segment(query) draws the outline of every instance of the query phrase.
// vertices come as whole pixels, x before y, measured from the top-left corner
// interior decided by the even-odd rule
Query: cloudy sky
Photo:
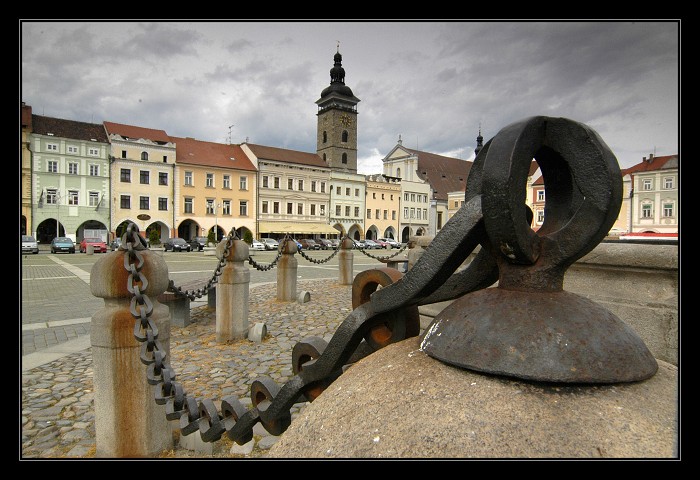
[[[512,22],[152,22],[40,22],[20,20],[20,97],[39,115],[97,123],[108,121],[164,130],[170,135],[223,143],[254,143],[315,153],[317,99],[330,82],[329,70],[339,41],[346,76],[344,81],[358,98],[358,172],[382,173],[381,159],[395,146],[400,134],[406,147],[464,159],[472,159],[480,124],[485,141],[512,122],[534,115],[563,116],[587,124],[598,132],[617,157],[622,169],[640,162],[643,156],[679,153],[679,23],[674,21]]]

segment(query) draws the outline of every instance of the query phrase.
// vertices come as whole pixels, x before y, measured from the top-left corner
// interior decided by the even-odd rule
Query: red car
[[[80,242],[79,251],[82,253],[86,253],[88,245],[92,245],[94,253],[106,253],[108,248],[105,242],[98,238],[85,238]]]

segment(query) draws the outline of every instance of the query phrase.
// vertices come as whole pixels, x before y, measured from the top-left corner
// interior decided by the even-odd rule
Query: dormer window
[[[144,151],[144,152],[141,153],[141,160],[146,161],[148,161],[148,153]]]

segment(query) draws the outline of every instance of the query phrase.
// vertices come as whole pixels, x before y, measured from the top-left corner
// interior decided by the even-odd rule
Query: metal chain
[[[256,262],[250,255],[248,261],[249,265],[253,266],[255,268],[260,271],[268,271],[272,269],[278,262],[282,255],[282,250],[278,250],[278,253],[276,257],[270,264],[266,265],[260,264]],[[281,243],[286,244],[287,240],[291,240],[290,234],[285,234],[285,236]]]
[[[391,255],[387,256],[376,256],[369,253],[364,249],[359,246],[355,241],[351,239],[356,249],[365,255],[371,258],[381,261],[385,261],[390,259],[400,254],[407,248],[408,244],[403,245],[397,252]]]
[[[341,241],[330,256],[325,259],[319,259],[321,260],[315,259],[313,258],[304,253],[303,250],[299,250],[299,254],[304,258],[309,261],[316,264],[321,264],[325,263],[329,261],[341,250],[342,240]]]
[[[170,280],[167,289],[168,292],[174,293],[177,298],[188,298],[192,301],[205,295],[212,289],[213,285],[218,282],[218,278],[221,274],[222,270],[226,265],[228,256],[234,240],[239,239],[235,231],[235,227],[233,227],[227,237],[227,241],[225,245],[223,255],[216,267],[212,276],[202,288],[191,290],[185,290],[183,291],[181,287],[175,285],[173,280]]]

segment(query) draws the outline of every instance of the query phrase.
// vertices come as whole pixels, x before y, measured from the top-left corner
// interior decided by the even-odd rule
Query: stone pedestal
[[[277,265],[277,300],[282,301],[296,301],[297,297],[297,279],[298,261],[294,255],[297,253],[297,244],[292,240],[280,242],[279,248],[282,253]]]
[[[226,258],[227,262],[223,268],[216,287],[220,291],[216,295],[216,342],[223,343],[238,339],[243,339],[247,337],[249,328],[249,295],[250,271],[244,262],[249,258],[249,247],[243,240],[233,240],[229,253]],[[219,260],[223,258],[226,239],[217,246],[217,256]]]
[[[678,372],[676,367],[660,361],[657,374],[643,382],[593,386],[534,383],[479,373],[450,366],[429,357],[419,350],[419,339],[414,337],[381,349],[352,366],[301,412],[268,453],[268,457],[339,458],[670,458],[678,456]]]
[[[353,262],[354,254],[352,250],[353,246],[353,241],[346,237],[342,241],[339,248],[342,249],[338,252],[339,272],[338,282],[342,285],[351,285],[354,279],[353,270]]]

